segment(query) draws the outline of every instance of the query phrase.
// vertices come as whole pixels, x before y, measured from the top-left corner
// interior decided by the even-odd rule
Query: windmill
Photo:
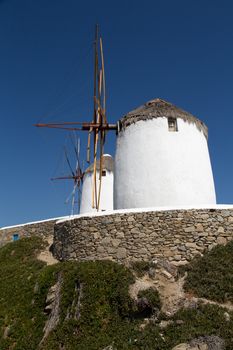
[[[92,207],[99,211],[101,194],[102,174],[103,161],[104,147],[107,131],[112,130],[117,130],[117,124],[108,124],[106,114],[106,89],[105,76],[104,59],[102,38],[99,34],[99,28],[96,24],[94,46],[94,82],[93,105],[93,117],[91,122],[65,122],[41,124],[36,124],[37,127],[43,127],[67,130],[86,131],[88,132],[87,147],[87,162],[89,163],[93,160],[93,174],[92,197]],[[100,161],[100,170],[97,180],[97,157]],[[91,144],[92,142],[93,152],[91,157]],[[98,186],[96,185],[98,180]]]
[[[70,161],[66,147],[64,145],[64,153],[66,162],[68,167],[70,171],[70,174],[65,176],[55,177],[51,178],[52,181],[57,180],[73,180],[74,184],[73,189],[69,196],[67,198],[65,202],[67,204],[70,200],[71,202],[71,215],[74,215],[75,211],[75,204],[78,203],[78,213],[80,210],[80,206],[82,190],[82,186],[84,174],[85,174],[81,166],[80,159],[80,139],[76,137],[75,132],[74,135],[74,141],[72,137],[71,140],[73,144],[76,157],[76,162],[75,169],[72,168],[71,161]],[[77,197],[77,202],[76,200]]]

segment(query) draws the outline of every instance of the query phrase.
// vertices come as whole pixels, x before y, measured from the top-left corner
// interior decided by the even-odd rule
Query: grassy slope
[[[220,302],[224,302],[229,301],[233,302],[233,242],[229,242],[226,246],[217,246],[209,252],[208,252],[202,257],[198,257],[193,260],[189,265],[185,266],[181,269],[181,272],[188,271],[188,277],[186,278],[185,289],[197,295],[197,296]]]
[[[39,239],[28,240],[21,240],[13,244],[9,244],[0,249],[0,322],[1,336],[6,327],[10,326],[7,339],[0,337],[0,349],[8,349],[12,344],[16,343],[15,349],[34,349],[42,335],[42,329],[45,319],[42,305],[34,302],[34,288],[41,270],[44,264],[32,257],[40,247],[41,249],[42,243]],[[20,338],[20,347],[16,346]]]
[[[45,350],[60,349],[58,348],[85,350],[98,350],[112,344],[115,349],[128,349],[169,350],[175,345],[201,335],[216,335],[225,338],[228,350],[233,350],[233,314],[231,314],[231,320],[227,322],[224,317],[224,310],[214,306],[202,306],[192,310],[181,310],[174,316],[173,320],[181,320],[185,322],[173,323],[161,332],[158,326],[158,322],[149,325],[143,330],[139,330],[139,324],[143,321],[138,316],[134,305],[128,295],[128,286],[134,280],[131,272],[122,266],[109,262],[60,263],[53,266],[47,267],[41,262],[37,261],[35,257],[42,244],[39,239],[34,238],[22,240],[8,245],[0,249],[0,349],[32,350],[37,349],[43,334],[43,328],[47,317],[44,313],[45,300],[49,287],[55,283],[58,273],[62,274],[63,278],[60,322],[58,326],[50,335],[42,347]],[[211,289],[222,284],[222,273],[215,274],[215,279],[208,280],[209,269],[203,270],[199,259],[198,265],[191,264],[190,272],[195,273],[195,279],[206,278]],[[66,320],[67,310],[72,310],[72,301],[79,296],[75,294],[75,287],[76,283],[83,286],[83,294],[81,300],[81,316],[77,321],[73,318]],[[225,253],[220,250],[212,254],[227,254],[228,258],[227,276],[231,279],[233,262],[232,247],[230,243],[225,249]],[[215,255],[208,255],[208,261],[212,261],[211,269],[216,270],[219,264]],[[228,284],[221,287],[226,288],[227,298],[231,299]],[[8,336],[3,337],[4,329]]]

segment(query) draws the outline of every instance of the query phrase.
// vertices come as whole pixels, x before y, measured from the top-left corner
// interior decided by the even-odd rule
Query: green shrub
[[[138,277],[143,277],[149,270],[152,266],[154,269],[155,265],[155,264],[151,262],[141,260],[143,261],[135,261],[131,263],[131,269],[135,272]]]
[[[189,264],[180,269],[180,273],[188,272],[184,287],[187,292],[191,292],[200,297],[206,298],[220,302],[233,301],[233,241],[224,246],[217,246],[210,251],[205,253],[203,257],[197,257]]]
[[[36,255],[43,245],[42,240],[34,237],[35,238],[24,239],[8,244],[0,249],[0,328],[1,332],[0,339],[0,350],[10,349],[14,343],[14,350],[22,349],[26,350],[35,349],[42,336],[44,323],[46,318],[44,314],[42,305],[48,291],[45,288],[40,296],[40,302],[36,303],[36,297],[34,291],[40,272],[44,268],[44,263],[36,259]],[[3,337],[3,333],[8,329],[8,336]]]
[[[146,298],[148,302],[150,307],[153,309],[160,309],[161,307],[161,303],[158,291],[151,287],[152,288],[144,289],[146,290],[141,290],[138,294],[138,298]]]
[[[43,344],[40,350],[56,350],[63,347],[67,350],[101,350],[110,345],[117,350],[169,350],[176,345],[204,335],[217,335],[225,340],[226,350],[233,350],[233,313],[229,311],[230,321],[224,316],[225,310],[214,305],[199,305],[194,309],[180,310],[170,319],[174,322],[163,329],[159,328],[159,321],[150,324],[143,329],[139,327],[143,319],[136,318],[134,304],[130,298],[128,292],[129,285],[135,281],[131,272],[123,266],[109,261],[75,262],[58,263],[52,266],[47,266],[36,259],[36,255],[43,246],[43,242],[39,238],[22,239],[7,245],[0,249],[0,350],[12,349],[17,350],[36,350],[43,336],[43,328],[48,317],[44,312],[45,303],[49,288],[57,281],[58,275],[62,277],[59,324],[50,334]],[[187,267],[193,284],[194,275],[196,279],[195,285],[198,292],[202,291],[201,283],[205,284],[204,292],[207,288],[207,277],[212,275],[211,269],[215,269],[215,278],[210,278],[210,289],[214,290],[212,285],[217,284],[224,295],[232,296],[231,287],[223,282],[224,278],[231,278],[232,254],[232,243],[224,247],[218,247],[201,259],[196,259]],[[159,296],[156,290],[150,288],[140,292],[138,296],[147,299],[153,308],[160,308]],[[160,313],[160,320],[170,318]],[[78,317],[74,317],[78,307]],[[66,318],[69,313],[72,317]],[[219,261],[222,265],[218,267]],[[216,290],[214,296],[218,295]]]
[[[132,327],[129,321],[133,308],[133,303],[129,296],[128,291],[129,285],[135,281],[130,271],[121,265],[109,261],[81,262],[69,262],[61,264],[59,270],[63,276],[60,322],[56,330],[52,332],[47,342],[44,346],[44,349],[55,349],[59,348],[59,344],[63,343],[66,349],[73,349],[73,342],[80,349],[97,349],[109,345],[113,341],[118,338],[120,339],[125,332]],[[74,302],[74,293],[77,282],[79,286],[82,286],[82,292],[80,312],[80,319],[71,319],[67,320],[67,311]]]

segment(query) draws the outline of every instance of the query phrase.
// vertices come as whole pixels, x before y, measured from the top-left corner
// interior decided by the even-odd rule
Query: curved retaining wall
[[[17,235],[17,239],[34,236],[40,236],[44,238],[48,237],[53,236],[54,230],[54,225],[57,220],[58,219],[50,219],[52,220],[48,220],[37,222],[26,224],[12,226],[8,227],[0,228],[0,247],[6,244],[7,243],[14,241],[14,235]]]
[[[225,244],[233,238],[233,209],[198,209],[194,210],[182,210],[154,211],[131,213],[127,213],[90,217],[82,217],[67,221],[55,224],[54,241],[54,253],[56,257],[61,260],[92,260],[109,259],[125,263],[134,260],[150,260],[160,258],[165,258],[176,265],[184,264],[196,255],[201,253],[206,249],[210,249],[217,244]]]

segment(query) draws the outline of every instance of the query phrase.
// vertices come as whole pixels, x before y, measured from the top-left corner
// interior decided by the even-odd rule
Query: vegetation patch
[[[107,261],[98,261],[94,262],[81,262],[83,263],[69,262],[59,264],[59,271],[62,272],[63,280],[60,319],[59,325],[50,335],[42,349],[58,349],[61,345],[68,349],[101,349],[101,347],[107,346],[113,342],[123,345],[122,340],[127,343],[128,332],[133,332],[134,322],[131,323],[131,316],[134,305],[128,294],[129,285],[135,281],[130,271],[121,265]],[[76,312],[71,312],[72,304],[74,308],[76,303]],[[78,303],[79,297],[80,289],[81,287],[81,294],[80,303]],[[80,288],[77,294],[77,285]],[[68,317],[71,313],[73,317]]]
[[[155,268],[156,266],[153,262],[145,261],[141,260],[139,261],[135,261],[131,263],[131,268],[135,273],[138,278],[142,277],[147,273],[149,272],[150,268]]]
[[[186,291],[198,296],[198,297],[202,297],[222,303],[228,301],[233,302],[233,241],[224,246],[218,245],[210,251],[205,253],[203,257],[196,257],[191,263],[180,268],[180,273],[183,274],[186,270],[188,274],[184,286]]]
[[[42,262],[36,259],[38,252],[43,247],[43,243],[38,237],[20,240],[0,248],[0,350],[30,350],[34,349],[51,350],[63,349],[68,350],[102,350],[110,346],[116,350],[170,350],[177,344],[196,338],[206,336],[217,336],[225,341],[226,350],[233,350],[233,313],[229,312],[226,318],[226,310],[214,305],[198,305],[192,309],[182,309],[170,318],[160,313],[159,318],[152,318],[148,325],[142,328],[143,319],[138,316],[135,302],[130,298],[128,293],[129,285],[135,281],[132,272],[125,267],[109,261],[71,262],[59,263],[52,266],[47,266]],[[202,266],[202,260],[195,260],[188,268],[198,281],[198,287],[203,284],[203,274],[210,273],[208,269],[203,272],[200,267],[217,268],[217,259],[228,260],[222,272],[224,279],[230,278],[230,252],[232,252],[232,244],[216,248],[202,259],[207,259]],[[48,296],[59,280],[61,282],[59,295],[54,296],[59,299],[57,305],[59,312],[59,321],[41,344],[44,334],[43,330],[52,313],[44,312],[48,305]],[[150,288],[139,293],[138,297],[147,300],[151,308],[160,308],[159,294],[156,290]],[[220,272],[218,268],[215,280],[226,293],[224,300],[231,300],[231,295],[220,276]],[[166,322],[166,327],[161,328],[160,321]],[[195,272],[195,266],[199,266],[199,273]]]
[[[42,337],[42,330],[46,318],[43,311],[43,301],[46,297],[47,289],[43,289],[39,298],[36,298],[34,290],[41,271],[44,267],[44,263],[36,259],[36,255],[43,245],[42,241],[38,238],[32,238],[28,239],[23,239],[5,246],[0,249],[0,335],[0,349],[10,349],[14,344],[14,349],[36,349],[36,347]]]
[[[139,337],[137,343],[137,349],[170,350],[176,345],[188,342],[195,338],[214,335],[224,340],[225,344],[225,350],[233,350],[233,314],[229,312],[230,318],[229,322],[225,320],[225,310],[215,305],[200,305],[194,309],[183,309],[177,312],[171,319],[173,322],[164,329],[159,329],[157,324],[150,323]],[[143,349],[143,343],[145,347]]]
[[[140,309],[147,311],[148,315],[158,314],[159,311],[161,307],[161,303],[158,291],[152,287],[147,289],[139,291],[138,296],[138,307],[140,312]]]

